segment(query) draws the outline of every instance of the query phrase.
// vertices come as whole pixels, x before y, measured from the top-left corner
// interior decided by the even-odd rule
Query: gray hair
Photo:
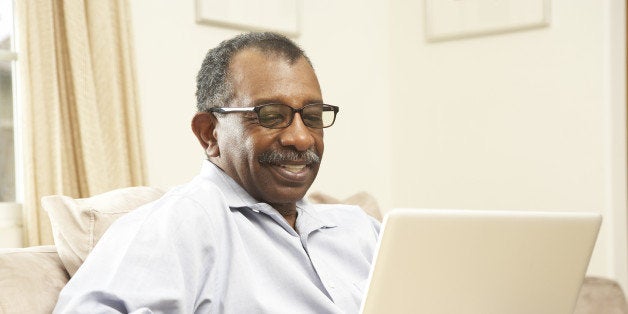
[[[281,56],[292,64],[302,57],[306,59],[311,66],[311,63],[309,59],[301,48],[291,40],[284,36],[276,33],[268,32],[252,32],[239,35],[231,39],[223,41],[216,47],[208,51],[202,64],[197,76],[197,89],[196,93],[197,103],[197,110],[200,112],[207,111],[212,107],[226,106],[233,96],[233,91],[230,82],[228,69],[233,56],[238,52],[247,48],[256,48],[267,56],[274,55]]]

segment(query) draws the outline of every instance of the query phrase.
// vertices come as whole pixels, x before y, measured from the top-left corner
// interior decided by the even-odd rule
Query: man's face
[[[271,163],[260,161],[260,156],[276,152],[281,156],[287,156],[292,152],[314,152],[318,157],[322,157],[324,146],[322,129],[313,129],[304,125],[299,114],[296,114],[291,125],[282,129],[271,129],[260,126],[257,122],[255,113],[232,113],[230,114],[216,114],[218,118],[214,132],[220,153],[219,157],[211,158],[217,165],[233,178],[254,198],[278,206],[292,205],[304,196],[316,177],[319,167],[318,163],[306,162],[304,157],[282,157]],[[310,103],[322,103],[321,91],[316,75],[310,65],[303,57],[291,64],[281,56],[268,56],[254,49],[245,49],[234,56],[230,65],[230,76],[234,97],[230,103],[230,107],[249,107],[278,102],[298,109]]]

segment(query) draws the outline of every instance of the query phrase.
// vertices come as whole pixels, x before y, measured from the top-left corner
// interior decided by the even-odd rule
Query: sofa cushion
[[[130,187],[114,190],[87,198],[77,199],[61,195],[46,196],[42,198],[42,206],[47,212],[51,222],[55,244],[61,260],[71,277],[75,273],[109,226],[118,218],[139,206],[157,199],[165,193],[160,189],[149,187]]]
[[[40,246],[17,249],[0,249],[0,313],[51,313],[56,303],[60,291],[70,278],[61,261],[54,246]]]
[[[585,278],[579,294],[575,309],[573,314],[628,314],[628,306],[622,289],[616,281],[605,278],[591,276]]]

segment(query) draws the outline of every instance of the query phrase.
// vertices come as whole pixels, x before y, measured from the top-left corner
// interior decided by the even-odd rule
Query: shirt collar
[[[258,201],[248,194],[248,192],[233,179],[217,166],[208,160],[204,160],[202,166],[200,177],[203,179],[208,180],[215,184],[219,187],[223,194],[227,203],[230,208],[247,208],[251,210],[262,212],[271,216],[281,216],[276,210],[267,204]],[[338,226],[335,222],[331,221],[328,217],[324,217],[320,212],[315,209],[313,205],[304,199],[300,199],[296,204],[298,213],[296,225],[300,233],[308,234],[312,231],[323,228],[330,228]]]
[[[297,203],[297,210],[298,214],[296,224],[297,231],[298,229],[301,234],[308,234],[315,230],[322,229],[332,228],[337,227],[336,223],[328,218],[322,215],[320,211],[316,210],[313,205],[306,201],[302,200]]]
[[[229,207],[250,207],[259,203],[259,202],[252,197],[232,178],[217,166],[208,160],[204,160],[202,165],[200,177],[203,179],[210,181],[219,187],[223,194]]]

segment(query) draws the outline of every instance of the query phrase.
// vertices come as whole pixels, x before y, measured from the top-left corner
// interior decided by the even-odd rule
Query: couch
[[[131,187],[111,191],[88,198],[76,199],[60,195],[43,197],[42,206],[48,214],[52,225],[55,245],[10,249],[0,249],[0,314],[25,313],[50,313],[53,309],[60,291],[69,279],[76,271],[105,231],[116,219],[143,204],[161,197],[164,191],[149,187]],[[628,307],[623,292],[617,283],[608,279],[587,276],[581,289],[575,313],[580,314],[628,314]],[[368,193],[359,193],[347,199],[339,200],[321,193],[314,193],[309,196],[311,201],[318,203],[341,203],[361,205],[367,213],[380,220],[382,216],[376,201]]]

